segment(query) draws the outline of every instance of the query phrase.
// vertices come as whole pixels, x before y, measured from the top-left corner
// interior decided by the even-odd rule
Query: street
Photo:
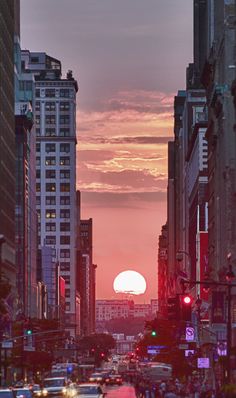
[[[123,384],[125,385],[110,387],[106,388],[107,396],[109,398],[136,398],[134,387],[128,384]]]

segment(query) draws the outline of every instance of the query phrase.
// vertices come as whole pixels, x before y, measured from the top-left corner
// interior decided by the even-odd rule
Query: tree
[[[79,350],[84,353],[87,352],[90,356],[94,357],[94,362],[95,360],[96,365],[99,365],[102,361],[107,359],[110,350],[114,348],[115,348],[116,343],[114,339],[111,335],[103,333],[99,333],[101,334],[93,334],[88,336],[84,336],[81,340],[80,339],[78,344],[79,346]]]

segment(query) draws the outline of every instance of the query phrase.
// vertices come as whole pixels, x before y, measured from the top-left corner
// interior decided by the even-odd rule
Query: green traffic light
[[[32,335],[32,330],[27,330],[26,333],[28,335]]]
[[[154,329],[151,333],[151,335],[155,337],[157,334],[155,330]]]

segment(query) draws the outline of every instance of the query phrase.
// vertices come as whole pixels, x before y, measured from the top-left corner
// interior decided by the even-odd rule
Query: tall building
[[[10,281],[13,287],[16,285],[15,248],[15,132],[14,109],[14,10],[14,0],[2,0],[0,3],[0,149],[0,207],[0,251],[1,249],[0,266],[1,270]]]
[[[65,322],[66,328],[73,336],[76,332],[76,305],[77,301],[76,282],[76,152],[76,94],[78,90],[77,81],[73,78],[71,70],[67,73],[66,78],[62,78],[60,61],[44,53],[32,52],[25,50],[21,53],[22,73],[33,73],[35,81],[34,88],[35,92],[34,115],[36,134],[36,201],[39,224],[38,223],[39,236],[38,247],[39,251],[45,252],[45,247],[52,248],[51,265],[48,264],[48,256],[41,256],[42,277],[48,268],[55,269],[58,262],[60,266],[60,275],[65,281]],[[48,297],[53,298],[53,293],[47,288]],[[46,264],[43,259],[47,259]]]
[[[167,224],[163,226],[162,227],[161,235],[159,236],[158,253],[158,309],[160,313],[164,315],[165,314],[167,298],[168,298],[168,274],[167,259],[168,239],[167,241],[168,233],[168,229]]]

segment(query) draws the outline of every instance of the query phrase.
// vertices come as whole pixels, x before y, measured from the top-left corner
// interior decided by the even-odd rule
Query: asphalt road
[[[125,384],[121,386],[117,386],[107,387],[106,390],[107,393],[106,398],[136,398],[134,387],[130,385],[126,384]]]

